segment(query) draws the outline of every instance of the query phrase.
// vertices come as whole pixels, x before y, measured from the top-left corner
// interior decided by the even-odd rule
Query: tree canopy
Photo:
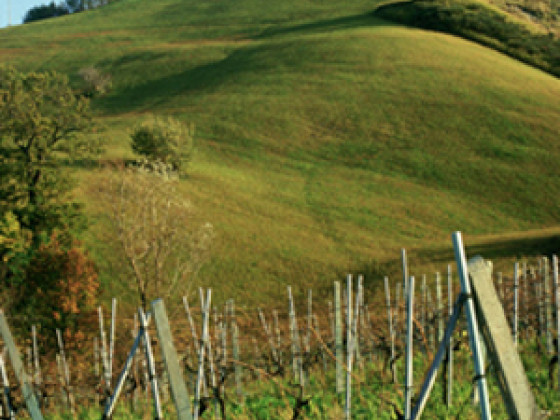
[[[81,159],[96,150],[93,144],[77,134],[87,128],[90,123],[89,107],[87,99],[74,95],[65,76],[54,73],[21,73],[10,67],[1,67],[0,72],[0,149],[1,153],[0,182],[0,216],[8,211],[13,212],[22,226],[36,234],[44,230],[48,235],[54,229],[67,225],[68,221],[63,219],[68,216],[73,205],[64,200],[69,184],[67,179],[63,178],[58,165],[61,159],[72,159],[79,155]]]
[[[0,292],[5,307],[26,315],[26,321],[39,320],[44,326],[49,325],[63,330],[67,337],[80,337],[79,326],[90,319],[90,313],[99,287],[95,266],[73,237],[75,230],[83,226],[80,206],[70,199],[69,192],[72,185],[65,164],[77,158],[83,159],[98,152],[97,144],[81,134],[91,125],[88,100],[72,91],[65,76],[55,73],[22,73],[11,67],[0,67]],[[72,297],[63,298],[68,291]]]

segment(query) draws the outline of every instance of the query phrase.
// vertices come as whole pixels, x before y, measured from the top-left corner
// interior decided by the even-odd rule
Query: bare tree
[[[166,297],[173,293],[186,294],[192,281],[207,258],[214,233],[212,225],[208,222],[195,226],[194,210],[191,203],[177,192],[178,181],[139,169],[121,169],[110,171],[101,176],[98,191],[103,201],[112,225],[114,238],[126,262],[125,267],[135,280],[135,285],[141,305],[145,310],[150,300],[157,297]]]

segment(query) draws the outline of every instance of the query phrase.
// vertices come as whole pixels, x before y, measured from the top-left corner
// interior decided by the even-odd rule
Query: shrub
[[[81,69],[78,73],[81,78],[82,78],[84,86],[83,89],[83,94],[87,97],[93,97],[98,95],[102,95],[108,92],[112,85],[111,76],[107,74],[103,74],[100,70],[93,66],[89,66]]]
[[[173,170],[179,172],[184,172],[192,156],[193,144],[193,134],[194,130],[193,126],[188,126],[170,117],[166,118],[152,118],[146,121],[136,128],[131,136],[132,142],[132,149],[137,153],[144,156],[151,161],[164,163],[170,165]]]

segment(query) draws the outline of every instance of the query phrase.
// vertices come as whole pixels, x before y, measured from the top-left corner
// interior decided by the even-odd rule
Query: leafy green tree
[[[186,125],[170,117],[164,118],[152,117],[136,128],[131,136],[132,142],[132,149],[137,153],[144,156],[148,159],[155,162],[160,162],[171,165],[172,169],[179,172],[184,172],[192,156],[194,127]]]
[[[49,236],[54,229],[64,230],[72,225],[78,210],[75,203],[69,202],[67,195],[70,185],[60,162],[78,158],[86,158],[97,151],[97,145],[78,134],[90,126],[90,114],[87,99],[74,95],[65,76],[54,73],[21,73],[10,67],[0,67],[0,216],[9,211],[15,215],[22,227],[32,232],[35,239],[42,232]]]
[[[69,198],[71,184],[65,164],[73,159],[90,157],[98,152],[98,144],[81,135],[91,124],[88,100],[72,91],[65,76],[54,73],[20,73],[12,67],[0,67],[0,293],[5,309],[14,309],[25,316],[25,322],[39,321],[45,325],[45,319],[54,316],[57,322],[51,325],[64,329],[65,333],[78,337],[82,312],[89,317],[91,302],[95,298],[98,285],[95,267],[73,238],[73,232],[84,225],[79,206]],[[67,299],[60,296],[63,290],[70,291]],[[82,293],[87,290],[87,296]]]

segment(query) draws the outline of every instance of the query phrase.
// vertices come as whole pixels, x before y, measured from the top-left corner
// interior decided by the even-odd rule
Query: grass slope
[[[500,258],[522,250],[533,251],[552,244],[560,211],[558,206],[560,143],[560,80],[479,45],[452,36],[394,25],[371,15],[376,2],[319,0],[263,2],[251,0],[200,2],[189,0],[122,0],[102,9],[0,31],[2,59],[24,69],[64,71],[78,84],[77,70],[91,64],[113,76],[113,91],[92,103],[108,143],[107,157],[131,156],[127,144],[129,130],[147,113],[170,114],[197,126],[197,150],[188,179],[181,183],[182,192],[193,201],[202,220],[212,221],[217,231],[212,257],[197,281],[214,287],[216,299],[235,297],[249,304],[285,294],[285,284],[296,285],[299,293],[311,286],[330,290],[330,283],[348,270],[366,272],[368,285],[377,282],[380,274],[396,274],[398,251],[403,246],[412,251],[412,266],[431,269],[451,258],[449,234],[456,229],[465,231],[467,244],[480,244],[487,258]],[[121,292],[125,274],[112,271],[110,246],[98,240],[106,228],[93,192],[99,172],[86,168],[74,170],[81,181],[78,191],[95,223],[85,240],[98,259],[109,295]],[[507,248],[510,238],[518,247]],[[532,233],[511,233],[536,228]]]

